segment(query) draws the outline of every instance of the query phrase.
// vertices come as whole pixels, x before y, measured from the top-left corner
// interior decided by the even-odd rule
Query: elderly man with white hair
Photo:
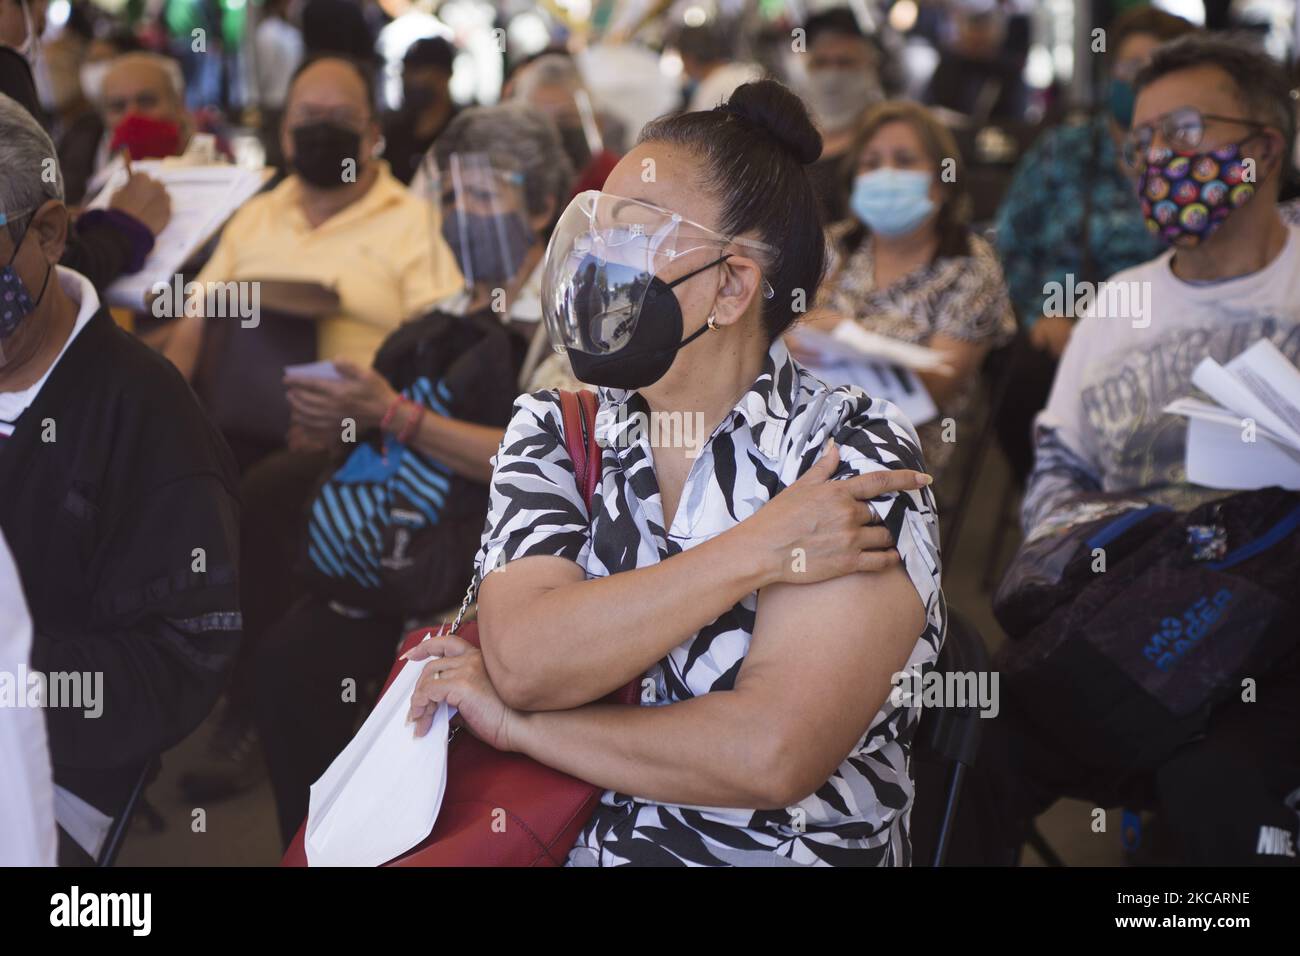
[[[59,807],[75,807],[76,814],[61,816],[60,860],[80,863],[96,854],[109,824],[145,766],[192,731],[211,708],[242,635],[236,559],[239,517],[233,460],[182,378],[160,357],[115,325],[87,278],[59,264],[70,225],[52,142],[33,117],[9,97],[0,96],[0,407],[0,529],[13,553],[32,620],[31,672],[71,693],[44,704]]]
[[[69,198],[76,203],[93,195],[102,184],[106,167],[117,152],[126,151],[133,160],[160,158],[183,154],[195,129],[184,103],[184,82],[180,66],[174,59],[152,52],[131,52],[110,59],[97,89],[88,92],[96,111],[68,129],[57,143]]]

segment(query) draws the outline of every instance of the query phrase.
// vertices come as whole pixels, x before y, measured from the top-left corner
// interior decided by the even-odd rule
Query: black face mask
[[[338,188],[347,184],[344,180],[345,160],[352,160],[358,173],[360,162],[361,134],[328,121],[320,121],[292,128],[291,133],[294,149],[292,168],[306,183],[321,189]]]
[[[727,254],[669,283],[652,276],[636,314],[636,323],[628,340],[618,349],[600,354],[569,349],[567,353],[574,376],[586,384],[632,390],[653,385],[669,371],[678,351],[708,330],[707,324],[683,340],[683,317],[673,287],[729,258]],[[600,288],[593,279],[600,269],[591,267],[585,262],[577,269],[573,304],[580,328],[591,329],[590,318],[604,309]],[[605,272],[616,266],[605,264]]]

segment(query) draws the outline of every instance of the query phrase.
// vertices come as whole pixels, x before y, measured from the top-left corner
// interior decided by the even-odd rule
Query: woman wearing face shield
[[[499,317],[518,338],[521,372],[518,382],[502,386],[526,391],[538,382],[535,373],[545,358],[545,331],[541,327],[541,264],[549,231],[567,195],[573,171],[551,121],[518,103],[468,109],[455,118],[422,163],[410,187],[441,208],[439,232],[453,252],[465,280],[465,289],[436,307],[461,313],[489,312]],[[398,394],[377,371],[347,362],[336,362],[343,382],[320,379],[293,380],[288,391],[295,424],[306,434],[336,433],[341,416],[355,416],[359,428],[378,427]],[[491,478],[491,463],[503,431],[426,412],[412,425],[412,446],[448,465],[459,474],[486,483]],[[582,385],[568,376],[555,374],[554,363],[546,362],[544,384],[576,388]],[[390,427],[397,432],[406,422],[405,414],[391,418]]]
[[[450,484],[438,522],[381,554],[391,564],[431,555],[431,572],[419,581],[421,607],[388,579],[372,588],[365,607],[355,607],[353,584],[336,567],[358,568],[365,559],[354,543],[368,538],[310,521],[303,532],[303,501],[325,475],[341,475],[354,459],[298,474],[290,465],[292,454],[270,459],[251,472],[244,486],[244,609],[248,638],[231,693],[233,705],[223,738],[249,737],[250,697],[255,700],[257,721],[286,841],[307,812],[309,788],[345,744],[355,724],[355,705],[339,704],[340,680],[379,674],[391,663],[392,637],[404,619],[442,610],[461,591],[483,521],[492,457],[501,443],[512,400],[523,387],[517,375],[531,336],[541,332],[540,269],[546,237],[568,195],[572,171],[551,121],[519,104],[467,109],[456,116],[423,162],[413,189],[439,206],[429,222],[452,251],[465,281],[463,290],[435,304],[430,314],[395,331],[378,351],[381,357],[417,350],[462,352],[450,357],[438,384],[447,384],[453,396],[443,403],[380,368],[412,368],[419,360],[376,361],[375,368],[337,360],[338,379],[286,377],[294,434],[339,449],[339,421],[353,419],[362,442],[383,441],[380,465],[414,455],[422,468]],[[240,746],[189,781],[195,799],[231,792],[255,782],[261,763],[255,750]],[[304,589],[286,573],[300,555],[305,533],[313,592],[326,580],[326,594],[297,603]],[[488,382],[482,387],[464,385],[468,377]]]
[[[673,116],[650,124],[598,193],[581,193],[560,218],[548,248],[542,292],[548,328],[580,379],[600,387],[595,433],[604,449],[600,482],[587,511],[566,450],[556,392],[521,396],[495,459],[489,515],[478,557],[480,653],[455,636],[426,639],[409,656],[430,658],[410,703],[417,734],[427,732],[438,701],[454,705],[473,733],[500,750],[518,751],[606,789],[569,858],[572,865],[903,864],[910,862],[908,751],[920,712],[891,695],[891,676],[936,660],[944,628],[936,518],[914,431],[894,407],[850,388],[829,389],[793,361],[781,337],[815,295],[825,260],[820,220],[805,168],[822,146],[801,102],[777,82],[743,84],[719,109]],[[642,683],[641,707],[592,703],[631,680]]]

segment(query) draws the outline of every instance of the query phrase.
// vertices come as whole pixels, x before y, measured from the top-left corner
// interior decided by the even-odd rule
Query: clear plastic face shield
[[[761,268],[769,263],[776,249],[760,241],[724,235],[669,210],[649,203],[597,191],[586,191],[576,196],[559,219],[547,249],[543,275],[543,313],[552,345],[557,352],[575,351],[600,356],[620,352],[636,337],[658,352],[681,347],[682,319],[671,287],[733,257],[755,257]],[[671,324],[665,317],[674,315],[676,328],[644,329],[644,323]],[[770,299],[774,292],[766,279],[761,279],[760,293]],[[657,305],[647,310],[648,297]]]
[[[428,155],[417,178],[420,193],[441,210],[441,235],[451,248],[470,292],[491,286],[503,288],[524,277],[519,275],[529,252],[538,239],[527,210],[523,173],[494,165],[487,153],[452,153],[441,167]]]

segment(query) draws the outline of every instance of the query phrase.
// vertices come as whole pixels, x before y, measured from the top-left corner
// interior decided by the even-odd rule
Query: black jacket
[[[101,309],[73,340],[8,438],[0,439],[0,523],[18,567],[33,622],[32,671],[102,673],[102,715],[88,719],[82,709],[46,708],[55,781],[112,816],[143,764],[193,731],[212,708],[241,637],[237,573],[239,515],[235,467],[225,443],[207,420],[188,385],[168,362],[127,334]]]

